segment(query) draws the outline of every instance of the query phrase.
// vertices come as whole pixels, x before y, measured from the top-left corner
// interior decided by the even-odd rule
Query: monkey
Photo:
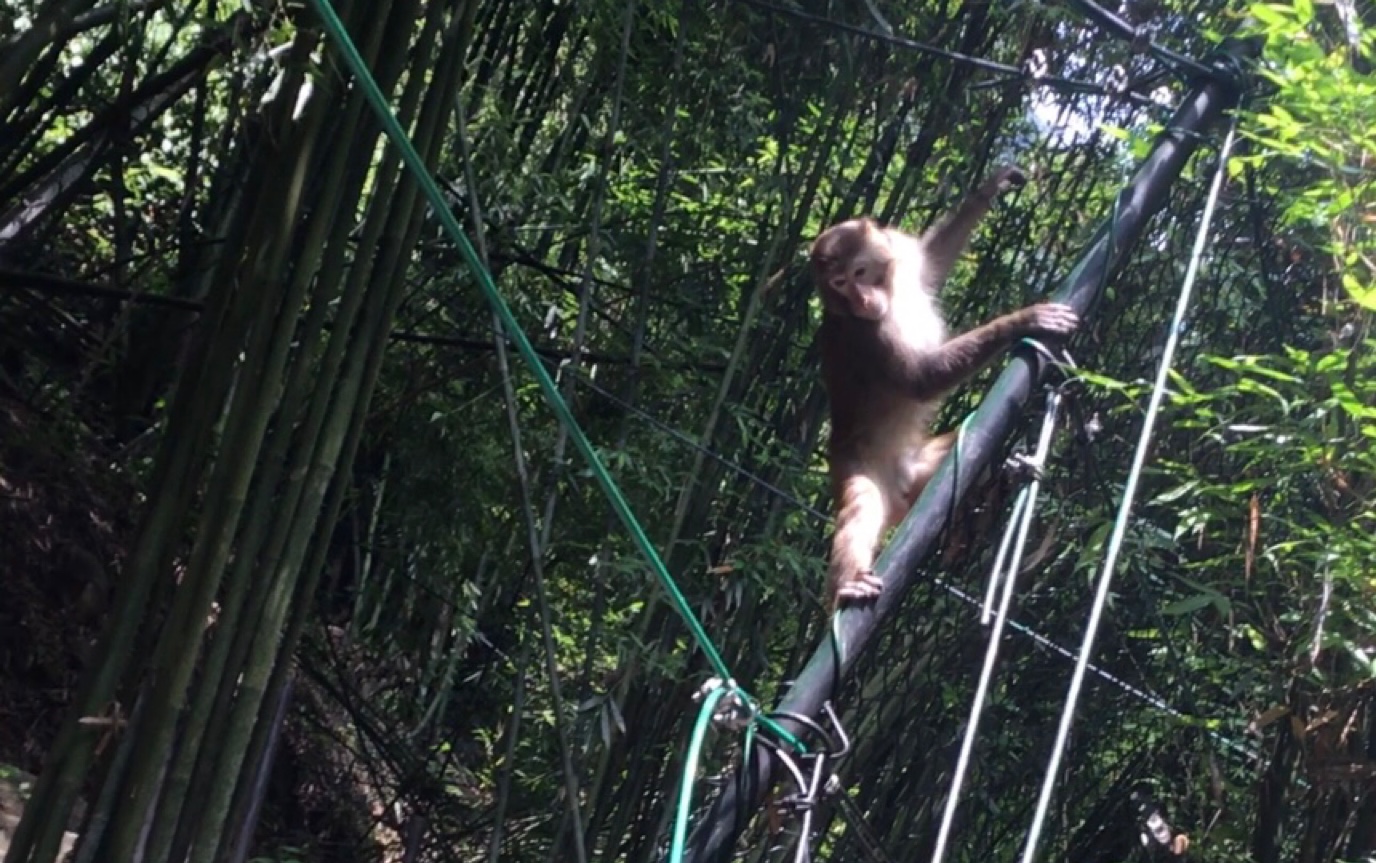
[[[934,438],[929,428],[945,395],[978,372],[1021,337],[1070,335],[1080,323],[1074,310],[1061,303],[1038,303],[1007,314],[950,339],[938,304],[939,292],[976,227],[999,195],[1026,182],[1024,173],[1013,165],[996,169],[981,185],[918,238],[864,216],[841,222],[824,230],[811,245],[809,263],[824,313],[817,335],[822,380],[830,405],[831,428],[827,454],[835,515],[827,578],[828,607],[876,598],[883,588],[873,569],[877,548],[886,530],[901,522],[956,439],[953,432]]]

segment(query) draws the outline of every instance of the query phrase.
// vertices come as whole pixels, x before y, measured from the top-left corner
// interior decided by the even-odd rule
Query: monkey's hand
[[[983,188],[986,196],[991,200],[995,197],[1010,190],[1021,188],[1027,184],[1027,174],[1019,167],[1015,165],[1008,165],[997,168],[986,181]]]
[[[882,591],[883,585],[882,580],[871,570],[858,570],[841,576],[836,583],[833,605],[838,607],[848,602],[861,602],[873,599],[879,596]]]
[[[1043,303],[1024,308],[1020,314],[1022,335],[1029,336],[1049,335],[1054,336],[1065,336],[1075,331],[1079,324],[1079,316],[1070,306],[1060,303]]]

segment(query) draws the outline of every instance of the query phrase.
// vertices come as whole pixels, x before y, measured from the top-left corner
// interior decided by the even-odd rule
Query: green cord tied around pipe
[[[732,686],[718,681],[718,685],[711,689],[702,700],[694,726],[685,758],[677,800],[673,829],[668,856],[668,863],[681,863],[686,847],[688,821],[691,808],[692,790],[703,745],[707,731],[711,724],[716,706],[723,697],[740,691]]]
[[[726,664],[667,569],[629,505],[570,410],[455,217],[436,182],[386,100],[329,0],[311,0],[312,4],[386,133],[398,150],[402,160],[420,186],[430,206],[478,282],[480,288],[518,352],[535,377],[544,397],[584,458],[611,505],[692,634],[716,675],[723,680],[732,679]],[[755,709],[757,720],[794,749],[804,753],[807,749],[796,736]],[[753,707],[755,701],[741,689],[738,694]]]

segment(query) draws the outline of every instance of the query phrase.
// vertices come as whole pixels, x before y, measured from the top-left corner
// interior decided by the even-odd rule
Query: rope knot
[[[753,722],[758,712],[753,703],[749,701],[733,679],[725,679],[714,676],[707,679],[694,694],[693,699],[694,703],[701,703],[708,694],[719,688],[729,690],[718,702],[712,716],[713,723],[720,728],[735,732],[742,731]]]
[[[1005,468],[1012,476],[1023,481],[1034,480],[1040,482],[1044,477],[1044,466],[1034,457],[1022,452],[1011,454],[1005,461]]]

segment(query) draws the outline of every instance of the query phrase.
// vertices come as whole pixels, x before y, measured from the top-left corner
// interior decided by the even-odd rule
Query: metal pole
[[[918,576],[917,567],[933,549],[949,508],[967,492],[974,477],[999,454],[1001,441],[1014,429],[1023,407],[1046,368],[1046,362],[1028,348],[1018,348],[968,423],[959,449],[944,461],[875,565],[886,586],[876,603],[845,609],[836,622],[837,634],[845,648],[840,674],[849,673],[883,621],[899,604]],[[1169,190],[1208,129],[1236,104],[1241,94],[1240,72],[1243,62],[1256,56],[1260,46],[1254,41],[1230,40],[1207,64],[1217,74],[1196,83],[1118,199],[1114,214],[1097,230],[1082,257],[1052,298],[1070,305],[1086,319],[1111,274],[1124,264],[1133,244],[1166,199]],[[777,761],[767,748],[757,745],[748,770],[738,769],[691,836],[685,863],[728,863],[736,842],[772,785]],[[815,717],[838,683],[835,650],[825,641],[815,652],[776,709]],[[781,723],[802,732],[786,720]]]

